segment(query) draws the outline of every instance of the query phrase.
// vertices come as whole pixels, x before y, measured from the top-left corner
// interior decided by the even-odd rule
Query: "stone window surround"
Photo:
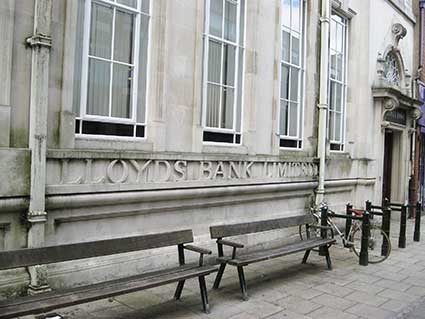
[[[307,38],[305,35],[307,28],[306,10],[308,2],[304,0],[300,0],[301,10],[300,18],[301,22],[300,39],[301,37],[299,54],[300,58],[298,84],[299,89],[298,98],[298,109],[297,116],[301,117],[297,121],[297,135],[295,139],[297,144],[295,147],[279,147],[283,150],[291,150],[295,151],[299,150],[303,150],[304,146],[303,140],[304,126],[304,115],[305,93],[305,89],[306,85],[305,80],[305,72],[306,50]],[[280,102],[282,99],[280,90],[282,86],[282,69],[280,66],[279,71],[279,94]],[[294,137],[291,137],[280,134],[280,127],[279,130],[280,140],[294,140]],[[280,57],[281,66],[285,65],[291,68],[291,64],[287,63]],[[285,27],[280,22],[281,28],[281,34],[284,27],[292,34],[292,29]],[[280,104],[278,107],[278,117],[280,123]],[[291,91],[291,83],[289,83],[288,91]],[[282,11],[279,16],[282,18]],[[290,125],[290,118],[287,123]],[[290,48],[290,57],[292,53]],[[282,1],[280,1],[280,5],[282,5]],[[281,40],[282,42],[282,35]]]
[[[343,26],[342,43],[342,53],[343,57],[342,72],[342,80],[337,80],[336,78],[332,78],[331,73],[329,73],[329,89],[333,83],[342,85],[341,104],[341,108],[340,113],[341,117],[340,124],[340,140],[331,140],[330,133],[330,113],[332,112],[337,113],[337,110],[331,111],[330,106],[330,100],[334,97],[329,94],[328,126],[328,132],[329,140],[330,144],[340,145],[338,150],[334,149],[335,150],[330,149],[331,152],[344,152],[345,148],[346,136],[346,117],[347,109],[346,111],[347,99],[347,86],[348,88],[347,80],[348,52],[349,48],[348,44],[349,34],[349,30],[348,19],[334,11],[333,11],[332,15],[336,15],[341,18],[343,22],[334,21],[334,19],[332,19],[335,23]],[[335,124],[334,131],[336,128]],[[332,51],[332,48],[329,49]],[[328,61],[331,63],[331,60]],[[330,64],[329,67],[330,70]]]
[[[235,35],[236,39],[234,41],[226,40],[224,36],[225,30],[225,8],[226,2],[232,3],[234,1],[222,0],[223,8],[222,37],[217,36],[210,34],[210,8],[211,0],[204,1],[204,20],[203,43],[202,82],[202,90],[201,125],[203,129],[203,133],[213,133],[232,135],[233,142],[218,142],[202,140],[203,145],[231,146],[238,147],[243,146],[243,119],[244,109],[243,105],[245,64],[245,49],[246,35],[247,13],[247,2],[244,3],[244,12],[241,12],[241,5],[240,1],[236,2],[236,16],[237,14]],[[233,87],[234,93],[232,128],[207,127],[207,92],[209,84],[217,85],[220,89],[231,86],[221,83],[213,83],[208,79],[209,75],[208,69],[209,65],[209,58],[208,53],[210,46],[210,41],[218,42],[222,45],[227,44],[235,47],[234,83]],[[220,93],[220,115],[218,121],[221,122],[221,107],[223,93]],[[242,13],[244,19],[243,32],[241,32],[241,25],[240,21]],[[223,65],[224,53],[222,53],[222,58],[221,63]],[[238,103],[241,107],[238,113]],[[223,70],[223,66],[221,65],[219,70]],[[240,73],[239,67],[242,67],[242,72]],[[240,37],[242,33],[243,38]],[[224,52],[223,45],[222,52]]]

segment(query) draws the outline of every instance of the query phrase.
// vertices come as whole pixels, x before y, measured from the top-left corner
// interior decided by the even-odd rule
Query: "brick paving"
[[[181,301],[172,301],[175,285],[170,285],[100,301],[63,309],[57,312],[68,319],[88,319],[99,318],[112,319],[167,318],[202,319],[254,319],[259,318],[276,319],[281,318],[304,319],[313,318],[340,319],[363,318],[414,319],[425,318],[425,232],[422,232],[422,242],[416,244],[412,240],[413,223],[409,220],[407,246],[404,250],[397,248],[397,234],[392,235],[393,250],[390,257],[383,263],[366,267],[359,266],[356,256],[345,248],[334,246],[331,250],[334,269],[330,271],[326,270],[325,258],[312,253],[308,264],[301,266],[302,253],[284,257],[246,267],[246,276],[250,300],[241,301],[237,273],[233,266],[226,269],[220,289],[216,291],[210,290],[215,276],[210,276],[207,280],[211,310],[210,314],[202,313],[197,280],[187,280]],[[395,221],[393,229],[398,228]],[[425,221],[421,228],[425,230]],[[24,319],[33,318],[28,316]]]

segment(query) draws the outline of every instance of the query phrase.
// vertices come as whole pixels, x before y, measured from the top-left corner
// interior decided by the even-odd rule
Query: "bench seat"
[[[217,266],[201,266],[197,265],[186,265],[161,271],[152,272],[134,276],[112,280],[91,285],[78,287],[62,291],[56,291],[33,296],[29,296],[3,302],[0,302],[0,318],[3,319],[32,314],[43,313],[59,308],[66,307],[112,297],[119,295],[156,287],[169,283],[174,283],[179,281],[213,273],[217,271]]]
[[[315,238],[313,239],[305,240],[290,244],[277,248],[260,251],[244,255],[241,255],[234,259],[227,260],[227,263],[234,266],[245,266],[252,263],[258,262],[280,257],[291,254],[304,251],[323,246],[328,245],[335,243],[335,239],[329,238],[330,239]]]
[[[214,289],[218,289],[225,269],[227,265],[237,267],[239,280],[242,296],[244,300],[248,299],[247,287],[243,268],[249,264],[268,260],[299,252],[305,251],[302,263],[306,263],[310,253],[315,248],[319,248],[319,255],[326,257],[328,269],[332,268],[331,260],[329,252],[329,247],[335,243],[332,230],[328,227],[323,225],[316,225],[316,219],[310,214],[304,215],[297,215],[272,219],[233,224],[210,226],[210,234],[212,239],[216,239],[218,252],[218,261],[220,265],[213,287]],[[228,239],[243,235],[253,234],[271,231],[282,230],[291,227],[303,227],[301,226],[313,227],[321,230],[321,237],[302,239],[292,243],[283,243],[278,247],[267,249],[267,248],[254,252],[238,252],[237,249],[243,249],[245,245]],[[232,248],[232,254],[225,256],[223,246]],[[327,230],[331,230],[332,238],[328,238],[327,234]]]

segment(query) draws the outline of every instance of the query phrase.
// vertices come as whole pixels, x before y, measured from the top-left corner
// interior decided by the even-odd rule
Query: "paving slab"
[[[91,303],[60,309],[55,311],[67,319],[93,319],[97,318],[112,319],[251,319],[323,319],[425,319],[425,219],[422,228],[424,242],[414,243],[412,239],[413,222],[409,220],[406,249],[397,248],[398,237],[396,226],[392,236],[393,249],[390,257],[383,263],[366,266],[359,266],[357,257],[347,249],[337,246],[330,248],[334,270],[328,271],[323,257],[313,253],[306,265],[301,265],[302,253],[288,256],[248,266],[245,270],[250,300],[242,301],[236,267],[227,267],[219,290],[211,290],[215,276],[207,276],[207,283],[211,312],[207,314],[203,314],[197,279],[187,281],[180,301],[173,300],[175,285],[173,284]],[[35,319],[32,315],[20,319]]]

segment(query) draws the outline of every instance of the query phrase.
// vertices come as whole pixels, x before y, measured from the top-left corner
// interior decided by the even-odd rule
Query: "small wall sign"
[[[407,114],[405,110],[401,109],[394,109],[396,110],[386,112],[384,116],[384,120],[387,121],[403,125],[406,125],[407,123]]]

